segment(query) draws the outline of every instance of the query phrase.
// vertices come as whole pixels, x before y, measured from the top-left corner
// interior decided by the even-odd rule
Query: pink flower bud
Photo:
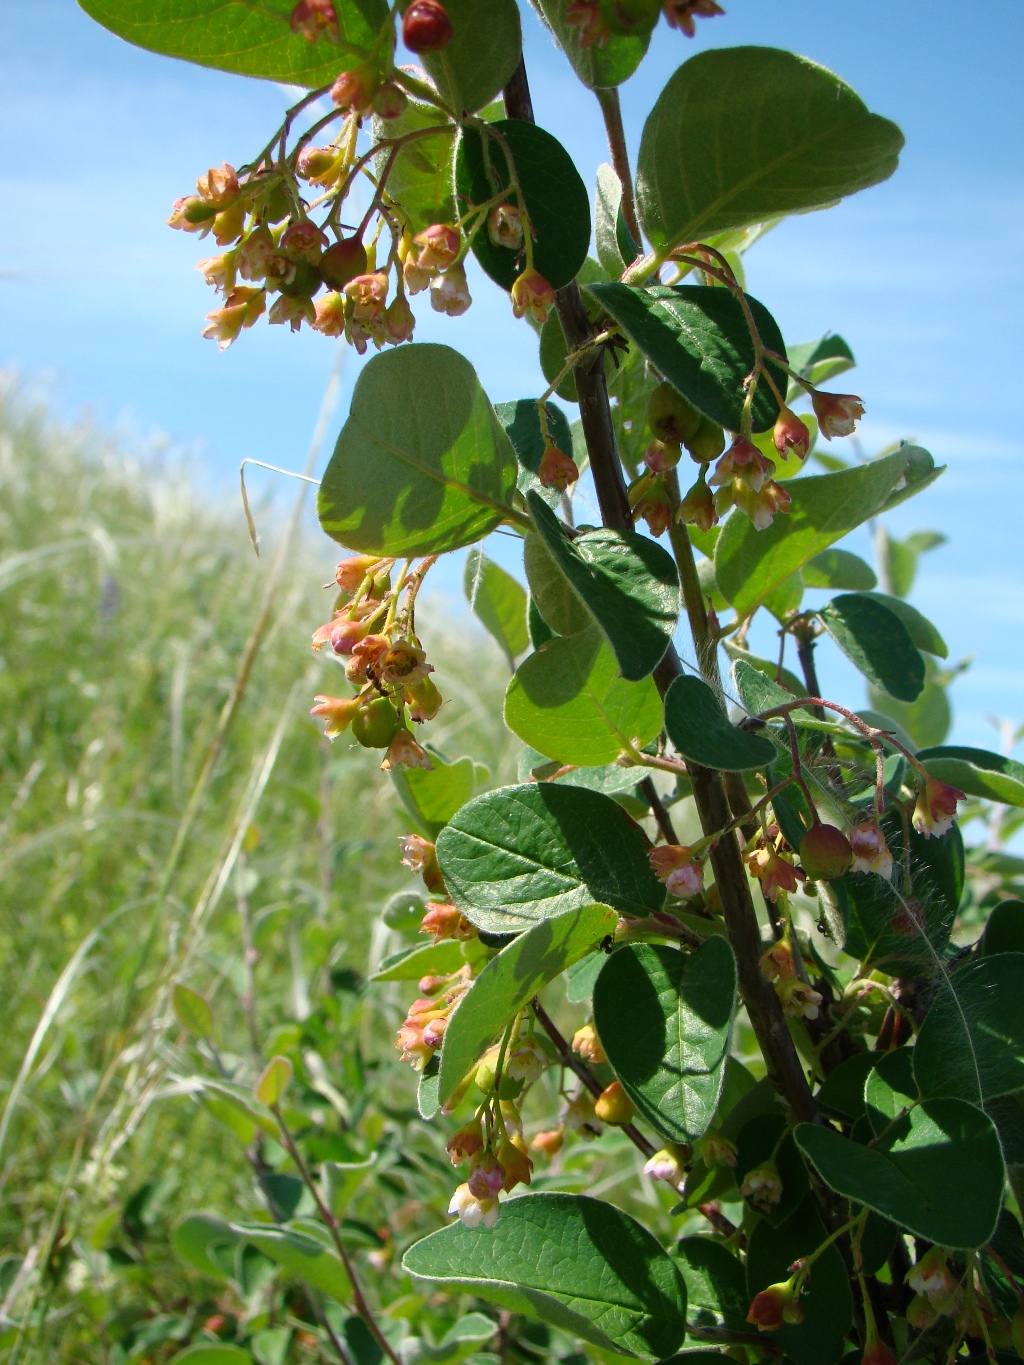
[[[235,171],[226,161],[220,168],[211,168],[197,180],[197,192],[204,203],[221,208],[233,202],[239,191],[239,185]]]
[[[384,312],[384,321],[387,338],[391,343],[397,345],[404,341],[411,340],[415,324],[415,317],[405,295],[398,295]]]
[[[483,1151],[470,1158],[470,1172],[468,1182],[469,1189],[475,1198],[482,1199],[494,1198],[504,1187],[506,1172],[493,1152]]]
[[[329,187],[339,180],[343,170],[344,159],[337,149],[306,146],[300,152],[296,162],[296,175],[312,184]]]
[[[536,269],[529,269],[520,274],[512,285],[511,296],[514,316],[521,319],[528,311],[535,321],[542,324],[546,319],[555,302],[555,292],[548,282]]]
[[[818,822],[813,825],[802,838],[799,847],[799,856],[805,875],[812,881],[826,880],[830,881],[842,876],[849,868],[852,861],[852,849],[846,835],[833,825]]]
[[[683,899],[699,894],[703,886],[703,864],[692,848],[666,843],[653,849],[649,855],[650,866],[672,895]]]
[[[369,633],[365,622],[341,618],[332,625],[330,636],[331,648],[335,654],[346,657],[351,655],[355,647]]]
[[[462,238],[457,228],[443,224],[433,224],[416,235],[413,240],[420,249],[417,256],[417,263],[421,270],[444,271],[457,260],[462,246]]]
[[[849,839],[853,855],[851,870],[855,872],[874,873],[888,880],[892,876],[893,860],[883,833],[877,822],[867,820],[859,823],[849,831]]]
[[[373,101],[381,81],[380,71],[376,66],[366,62],[346,71],[341,72],[331,88],[330,96],[334,104],[344,110],[357,114],[366,114],[372,109]]]
[[[346,730],[359,708],[358,698],[341,698],[322,695],[318,695],[314,699],[317,704],[311,710],[310,715],[317,717],[322,716],[327,722],[325,730],[326,737],[332,739]]]
[[[854,432],[857,422],[863,418],[864,408],[861,398],[851,395],[840,395],[816,391],[812,395],[812,403],[822,436],[830,440],[835,436],[844,437],[850,435]]]
[[[805,423],[785,405],[781,410],[772,433],[773,443],[781,458],[785,458],[792,452],[802,459],[807,455],[810,442],[810,433]]]
[[[965,793],[937,779],[926,777],[924,786],[919,790],[913,814],[913,823],[916,830],[926,837],[942,837],[951,827],[956,816],[958,802],[966,799]]]
[[[449,938],[466,939],[474,936],[476,931],[464,918],[454,905],[431,902],[427,902],[427,911],[420,926],[420,932],[432,934],[435,943]]]
[[[521,213],[515,205],[503,204],[493,207],[488,216],[487,228],[489,239],[493,245],[513,251],[519,251],[523,244],[524,234]]]
[[[341,36],[337,17],[332,0],[299,0],[294,6],[289,17],[289,23],[293,33],[301,33],[306,40],[311,43],[316,42],[321,36],[325,36],[335,43],[339,43]]]
[[[660,1179],[672,1185],[679,1185],[685,1177],[686,1168],[678,1153],[670,1148],[663,1148],[648,1159],[644,1167],[644,1173],[654,1179]]]
[[[696,525],[701,531],[706,532],[718,522],[715,499],[705,482],[698,480],[688,491],[680,503],[675,516],[680,523]]]
[[[449,1140],[445,1146],[453,1165],[459,1165],[483,1150],[483,1140],[479,1121],[475,1121],[460,1128]]]
[[[441,1017],[430,1021],[423,1030],[423,1040],[425,1044],[433,1049],[437,1049],[442,1043],[448,1019]]]
[[[428,754],[417,742],[408,730],[400,729],[391,742],[380,766],[384,771],[389,771],[393,768],[422,768],[432,772],[434,766]]]
[[[579,477],[579,470],[574,460],[551,442],[546,442],[538,470],[538,478],[542,486],[564,492],[569,485],[577,481]]]
[[[616,1080],[607,1086],[595,1100],[594,1111],[598,1119],[610,1125],[622,1126],[630,1123],[635,1115],[634,1107],[621,1083]]]
[[[605,1053],[593,1024],[588,1024],[576,1031],[572,1040],[572,1050],[578,1053],[582,1059],[596,1065],[608,1061]]]
[[[374,98],[373,107],[374,113],[384,121],[391,121],[401,117],[408,105],[408,98],[402,88],[393,81],[388,80],[380,88]]]
[[[776,1331],[786,1323],[800,1320],[792,1316],[796,1301],[795,1285],[792,1279],[788,1281],[776,1283],[761,1291],[754,1297],[745,1321],[758,1327],[759,1331]]]
[[[344,294],[350,302],[351,316],[358,321],[377,319],[383,311],[388,290],[388,277],[383,271],[355,276],[344,287]]]
[[[472,302],[464,267],[460,262],[449,266],[444,274],[436,276],[429,281],[431,306],[434,310],[452,317],[460,316],[469,308]]]
[[[358,555],[347,558],[337,564],[334,577],[336,583],[341,592],[354,593],[358,591],[364,580],[378,564],[383,563],[377,555]]]
[[[711,485],[716,487],[729,483],[737,476],[741,476],[753,492],[758,492],[774,472],[775,466],[748,438],[738,437],[717,463],[714,474],[709,481]]]

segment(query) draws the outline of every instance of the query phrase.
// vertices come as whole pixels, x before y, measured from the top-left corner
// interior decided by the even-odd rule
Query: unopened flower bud
[[[624,1125],[631,1122],[635,1114],[634,1107],[621,1083],[616,1080],[606,1087],[595,1100],[594,1111],[598,1119],[611,1125]]]
[[[433,764],[428,754],[407,729],[401,728],[396,734],[388,747],[387,752],[380,766],[383,770],[388,771],[394,768],[421,768],[429,771],[433,771]]]
[[[682,524],[691,524],[697,526],[699,530],[706,532],[719,521],[714,496],[708,486],[701,478],[691,487],[681,501],[676,513],[676,519]]]
[[[188,232],[198,232],[204,235],[209,231],[217,212],[216,208],[197,196],[188,196],[177,199],[173,204],[171,214],[166,221],[170,227]]]
[[[842,437],[850,435],[854,432],[857,422],[863,418],[864,406],[861,398],[851,395],[840,395],[816,391],[812,395],[812,403],[822,436],[830,440],[835,436]]]
[[[578,30],[580,46],[584,49],[593,46],[604,47],[613,32],[602,14],[600,0],[569,0],[565,13],[565,22]]]
[[[678,443],[666,442],[660,439],[656,439],[649,443],[645,451],[644,462],[647,468],[656,475],[676,467],[681,457],[681,448]]]
[[[402,25],[402,38],[405,45],[411,52],[419,53],[443,50],[452,40],[452,24],[440,0],[413,0],[404,13]]]
[[[694,438],[703,419],[700,411],[668,381],[664,381],[655,388],[648,402],[647,417],[648,425],[656,438],[662,442],[677,446]]]
[[[518,276],[512,286],[511,295],[514,316],[521,319],[528,311],[535,321],[541,324],[546,321],[548,314],[555,302],[555,293],[548,281],[535,269],[528,269]]]
[[[381,563],[380,557],[375,555],[355,555],[340,561],[336,567],[334,576],[336,584],[342,592],[353,594],[358,591],[367,577],[377,564]]]
[[[413,241],[418,246],[417,263],[421,269],[433,271],[443,271],[449,268],[458,258],[462,245],[461,234],[457,228],[444,224],[432,224],[414,237]]]
[[[672,520],[672,508],[662,481],[658,478],[652,482],[632,507],[634,518],[643,520],[654,537],[659,537],[666,532]]]
[[[752,1301],[746,1318],[747,1322],[758,1327],[759,1331],[772,1331],[777,1330],[787,1323],[794,1323],[802,1320],[804,1314],[798,1305],[795,1278],[774,1284],[759,1292]]]
[[[427,910],[421,923],[420,932],[432,934],[435,943],[451,938],[462,939],[472,936],[472,928],[453,904],[427,902]]]
[[[300,152],[296,161],[296,174],[311,183],[327,186],[334,184],[340,176],[343,160],[337,149],[306,146]]]
[[[438,275],[431,279],[429,284],[431,305],[434,310],[451,317],[461,316],[470,306],[472,302],[464,267],[460,262],[449,266],[443,275]]]
[[[583,1060],[595,1065],[606,1062],[607,1058],[595,1028],[593,1024],[588,1024],[576,1031],[572,1040],[572,1050],[579,1054]]]
[[[308,42],[316,42],[322,35],[336,43],[340,42],[340,31],[333,0],[299,0],[294,6],[289,17],[289,23],[293,33],[301,33]]]
[[[330,97],[334,104],[340,108],[356,114],[370,113],[381,79],[379,68],[371,63],[365,62],[339,74],[330,90]]]
[[[564,1144],[564,1131],[560,1128],[538,1132],[532,1139],[530,1145],[531,1149],[540,1153],[549,1159],[553,1158],[562,1148]]]
[[[843,832],[833,825],[817,822],[805,833],[799,844],[799,857],[806,877],[813,881],[830,881],[842,876],[850,869],[853,853],[849,840]]]
[[[802,460],[806,457],[810,442],[810,433],[806,424],[787,407],[783,406],[774,426],[772,436],[774,446],[781,458],[786,458],[791,452]]]
[[[523,246],[524,234],[521,213],[515,205],[503,204],[493,207],[488,216],[487,227],[489,239],[493,245],[513,251],[517,251]]]
[[[470,1191],[475,1197],[483,1199],[495,1197],[503,1189],[506,1176],[505,1170],[493,1152],[482,1151],[471,1158],[470,1171],[468,1182]]]
[[[408,97],[402,88],[394,81],[388,79],[380,88],[374,97],[373,106],[374,113],[384,121],[391,121],[401,117],[408,105]]]
[[[678,1152],[672,1148],[662,1148],[648,1159],[644,1167],[644,1173],[652,1178],[662,1180],[674,1186],[679,1185],[684,1179],[686,1172],[686,1167]]]
[[[572,458],[549,441],[545,445],[538,469],[538,478],[544,487],[553,488],[564,492],[570,484],[575,483],[579,477],[579,469]]]

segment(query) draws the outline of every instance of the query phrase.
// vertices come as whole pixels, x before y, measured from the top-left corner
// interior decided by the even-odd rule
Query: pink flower
[[[791,452],[795,454],[801,459],[805,458],[810,445],[810,433],[805,423],[785,405],[781,410],[774,427],[772,437],[775,448],[783,459]]]
[[[633,508],[634,517],[642,518],[653,536],[658,537],[665,533],[672,521],[672,508],[660,479],[657,479],[652,485],[640,498]]]
[[[294,6],[289,17],[289,23],[293,33],[301,33],[309,43],[315,42],[323,35],[336,43],[340,42],[340,31],[337,17],[332,0],[299,0]]]
[[[239,286],[232,290],[223,307],[207,314],[207,325],[202,332],[203,338],[216,340],[221,351],[226,350],[238,336],[242,329],[251,327],[264,312],[266,298],[264,290]]]
[[[461,235],[456,228],[443,224],[433,224],[415,236],[413,240],[420,249],[417,258],[417,264],[422,271],[444,271],[457,260],[462,244]]]
[[[564,1144],[564,1133],[561,1128],[539,1131],[532,1139],[530,1145],[531,1149],[539,1152],[549,1159],[554,1157],[562,1148]]]
[[[315,265],[320,259],[329,242],[326,234],[309,219],[302,219],[291,224],[284,233],[280,242],[280,250],[293,260],[304,260]]]
[[[941,837],[950,829],[957,813],[957,803],[966,799],[965,793],[939,780],[927,777],[923,788],[919,790],[913,816],[913,823],[916,830],[926,837]]]
[[[841,395],[815,391],[812,395],[812,403],[821,433],[825,438],[831,440],[834,436],[844,437],[853,434],[857,422],[863,418],[864,406],[861,398],[851,395]]]
[[[277,254],[277,248],[272,234],[266,225],[260,225],[249,234],[238,250],[238,270],[243,279],[254,281],[262,280],[267,276],[272,258]]]
[[[494,1198],[504,1188],[506,1172],[493,1152],[483,1151],[471,1157],[468,1185],[470,1193],[477,1199]]]
[[[340,590],[347,593],[354,593],[358,591],[364,580],[373,568],[382,561],[376,555],[357,555],[348,558],[338,563],[335,572],[335,582]]]
[[[851,867],[852,872],[875,873],[888,880],[892,876],[893,860],[883,833],[877,822],[866,820],[859,823],[850,830],[848,835],[854,857]]]
[[[709,481],[712,486],[719,487],[728,483],[738,476],[742,477],[745,484],[754,492],[758,492],[767,479],[774,473],[775,466],[748,438],[738,437],[717,462],[714,473]]]
[[[696,525],[700,530],[706,532],[717,523],[719,518],[716,509],[716,501],[707,484],[699,479],[688,491],[681,501],[676,513],[676,518],[680,523]]]
[[[449,266],[445,273],[434,277],[430,282],[430,295],[431,305],[434,310],[452,317],[460,316],[469,308],[472,302],[464,267],[460,262]]]
[[[483,1150],[483,1140],[479,1121],[475,1121],[460,1128],[449,1140],[445,1146],[453,1165],[458,1165]]]
[[[515,205],[504,204],[493,207],[488,216],[488,237],[493,245],[517,252],[522,247],[524,236],[521,213]]]
[[[360,322],[373,320],[379,317],[383,311],[388,290],[388,276],[382,272],[357,275],[344,286],[344,293],[349,302],[351,317]]]
[[[608,1061],[593,1024],[588,1024],[577,1030],[573,1038],[571,1046],[573,1051],[577,1052],[582,1059],[596,1065]]]
[[[396,345],[411,339],[415,325],[415,317],[405,295],[398,295],[387,308],[383,316],[387,340]]]
[[[529,269],[520,274],[512,285],[511,294],[514,317],[522,318],[528,311],[536,322],[543,324],[555,302],[555,292],[547,280],[534,269]]]
[[[380,767],[387,772],[394,768],[421,768],[433,771],[433,764],[428,754],[417,742],[408,730],[400,729],[392,740]]]
[[[211,168],[197,180],[197,190],[201,199],[207,204],[222,208],[233,202],[239,191],[239,185],[235,170],[226,162],[219,168]]]
[[[302,296],[292,297],[280,295],[269,310],[268,319],[269,324],[281,324],[288,323],[292,332],[299,332],[302,322],[312,325],[316,319],[316,310],[311,298]]]
[[[409,256],[403,263],[403,283],[408,294],[414,296],[427,289],[437,272],[422,268],[413,257]]]
[[[513,1080],[521,1080],[528,1085],[537,1081],[550,1064],[547,1055],[534,1039],[526,1038],[517,1043],[510,1052],[506,1067],[506,1074]]]
[[[788,1281],[776,1283],[759,1292],[752,1301],[746,1320],[749,1323],[758,1327],[759,1331],[776,1331],[786,1323],[796,1323],[802,1320],[804,1315],[798,1304],[794,1279]]]
[[[310,710],[313,717],[323,716],[327,722],[325,730],[326,737],[332,739],[346,730],[360,706],[358,698],[341,698],[318,694],[314,699],[317,704]]]
[[[414,834],[400,837],[401,856],[400,863],[411,871],[419,873],[436,862],[435,844],[417,835]]]
[[[412,684],[427,676],[434,669],[427,663],[424,651],[407,640],[400,639],[391,644],[378,658],[377,666],[381,679],[389,685],[398,687]]]
[[[677,1152],[670,1148],[663,1148],[656,1152],[644,1165],[643,1172],[652,1178],[663,1180],[674,1186],[679,1185],[686,1175],[686,1168]]]
[[[330,96],[334,104],[340,108],[358,114],[364,114],[372,109],[373,101],[380,84],[380,72],[376,67],[368,63],[364,63],[349,70],[341,72],[331,88]]]
[[[315,302],[315,319],[312,325],[313,329],[328,337],[339,337],[345,333],[346,323],[345,297],[336,292],[329,292]]]
[[[574,460],[549,441],[545,446],[538,469],[538,478],[544,487],[565,491],[569,484],[575,483],[579,477],[579,470]]]
[[[703,864],[690,847],[671,844],[657,846],[649,855],[650,865],[660,880],[664,883],[671,894],[680,898],[692,897],[700,892],[703,886]]]
[[[798,889],[797,871],[791,862],[777,853],[771,848],[760,848],[747,857],[747,863],[752,875],[761,881],[763,893],[767,899],[775,902],[780,892],[792,893]]]
[[[216,216],[216,209],[197,196],[185,196],[174,201],[171,214],[166,221],[168,225],[175,229],[207,235]]]

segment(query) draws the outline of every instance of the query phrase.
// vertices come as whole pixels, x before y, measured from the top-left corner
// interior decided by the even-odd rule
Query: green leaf
[[[607,162],[598,166],[595,202],[595,238],[598,260],[610,278],[616,280],[640,253],[622,219],[621,207],[622,187],[618,177],[613,168]]]
[[[358,375],[350,411],[319,489],[318,509],[321,525],[329,536],[355,551],[398,556],[438,553],[474,543],[509,516],[517,468],[514,451],[469,362],[449,347],[433,344],[412,344],[374,356]]]
[[[918,750],[918,755],[932,776],[950,784],[970,795],[1018,807],[1024,806],[1024,765],[1007,757],[984,750],[965,746],[940,746]]]
[[[251,1092],[242,1087],[224,1081],[202,1080],[199,1084],[199,1101],[207,1111],[233,1133],[243,1146],[249,1146],[260,1131],[274,1138],[279,1137],[278,1125],[274,1117],[263,1105],[256,1102]]]
[[[169,1365],[208,1365],[252,1365],[253,1358],[249,1352],[235,1345],[223,1344],[205,1343],[191,1346],[171,1357]]]
[[[530,531],[524,537],[524,566],[532,601],[546,625],[559,636],[568,637],[584,632],[594,624],[594,619],[563,572],[540,532]]]
[[[444,975],[459,970],[467,960],[463,953],[463,944],[456,940],[443,940],[437,943],[420,943],[391,954],[383,960],[378,970],[368,978],[372,981],[399,981],[418,980],[425,975]]]
[[[785,1325],[772,1334],[787,1359],[802,1365],[833,1365],[843,1353],[843,1338],[852,1323],[852,1302],[849,1277],[841,1255],[833,1244],[815,1261],[813,1272],[807,1279],[800,1301],[805,1313],[804,1321],[797,1325]],[[775,1226],[763,1219],[756,1224],[750,1236],[747,1258],[747,1285],[750,1298],[771,1284],[786,1280],[793,1262],[817,1251],[828,1235],[813,1201],[809,1196],[784,1224]]]
[[[867,594],[851,593],[835,597],[817,614],[828,632],[846,655],[869,681],[903,702],[912,702],[920,695],[925,683],[925,663],[900,618],[882,602]]]
[[[743,619],[754,612],[786,578],[842,537],[877,513],[886,497],[906,473],[907,457],[901,450],[891,456],[841,472],[800,478],[787,484],[791,498],[790,514],[777,517],[764,531],[756,531],[747,518],[733,515],[727,519],[715,547],[715,572],[719,588]]]
[[[589,905],[540,921],[505,947],[487,965],[460,1000],[449,1020],[442,1045],[438,1097],[441,1104],[446,1103],[484,1052],[499,1039],[503,1029],[540,989],[569,966],[592,951],[616,927],[617,914],[604,905]]]
[[[1024,901],[1014,899],[1001,901],[991,911],[980,942],[979,952],[987,956],[1009,952],[1024,953]]]
[[[779,680],[777,660],[771,661],[761,658],[738,646],[731,639],[723,639],[722,645],[727,655],[733,662],[736,682],[739,688],[741,674],[736,667],[741,662],[744,666],[742,677],[747,680],[753,671],[762,674],[774,688],[780,687],[790,693],[788,700],[807,695],[807,689],[799,677],[784,667]],[[755,707],[741,694],[741,698],[746,709],[752,713],[756,710],[766,709],[771,703]]]
[[[181,1027],[198,1038],[207,1041],[212,1038],[214,1030],[214,1015],[208,1002],[200,993],[180,981],[174,983],[172,991],[172,1003],[175,1015]]]
[[[433,106],[411,99],[399,118],[385,121],[375,116],[372,125],[374,141],[394,138],[429,127],[443,127],[437,136],[418,138],[399,147],[392,163],[386,185],[388,197],[400,206],[410,231],[414,234],[433,224],[453,222],[458,215],[453,189],[455,136],[456,128]],[[382,174],[393,149],[386,146],[374,157],[374,169],[378,177]]]
[[[926,684],[920,696],[913,704],[900,703],[879,689],[868,687],[868,697],[873,709],[860,712],[863,718],[883,729],[894,729],[897,736],[914,752],[925,746],[938,746],[947,736],[952,724],[952,710],[945,686],[935,678],[928,660],[926,660]]]
[[[657,1360],[670,1355],[682,1340],[685,1328],[686,1290],[674,1262],[645,1228],[614,1206],[590,1198],[568,1194],[530,1194],[505,1203],[493,1232],[482,1228],[470,1231],[457,1222],[419,1241],[404,1254],[403,1268],[416,1278],[463,1287],[473,1295],[550,1324],[606,1350]]]
[[[821,207],[888,178],[894,172],[904,137],[893,123],[869,112],[855,92],[831,71],[791,52],[761,47],[739,47],[703,51],[681,66],[663,89],[644,127],[637,166],[637,205],[642,229],[658,250],[782,215]]]
[[[668,649],[681,608],[677,570],[671,556],[653,541],[634,532],[603,529],[586,531],[571,539],[552,512],[535,493],[529,493],[526,500],[534,524],[561,571],[603,631],[615,653],[623,677],[635,682],[651,674]]]
[[[616,282],[589,285],[589,291],[668,381],[712,420],[733,431],[740,428],[744,397],[744,381],[754,365],[753,344],[741,304],[730,291],[719,287],[691,285],[634,287]],[[746,296],[763,342],[768,348],[785,356],[785,343],[774,319],[761,303]],[[758,385],[753,406],[753,425],[756,432],[772,427],[780,409],[767,382]],[[785,371],[771,364],[768,368],[780,389],[786,384]]]
[[[505,654],[510,664],[514,668],[514,658],[530,648],[526,621],[527,595],[521,584],[497,564],[486,558],[479,549],[471,549],[467,557],[463,583],[466,598],[474,612]]]
[[[490,126],[508,144],[533,231],[534,268],[557,290],[574,280],[587,256],[592,231],[588,190],[566,151],[559,141],[539,126],[519,120],[501,120]],[[456,191],[464,212],[475,204],[483,204],[510,184],[506,152],[493,137],[489,141],[490,175],[485,162],[481,130],[473,126],[463,128],[456,152]],[[509,290],[526,263],[522,252],[495,245],[489,238],[486,221],[472,239],[472,250],[485,272],[502,287]]]
[[[321,1177],[325,1202],[336,1218],[341,1218],[358,1188],[376,1164],[378,1153],[372,1152],[366,1160],[350,1162],[338,1162],[324,1159],[321,1163]]]
[[[333,82],[339,71],[355,64],[351,52],[326,40],[311,45],[301,34],[292,34],[288,22],[293,0],[271,0],[256,7],[248,0],[149,0],[142,6],[135,0],[82,0],[82,8],[101,24],[129,42],[146,49],[216,69],[312,88]],[[351,48],[370,49],[389,14],[385,0],[333,0],[342,39]]]
[[[516,0],[445,0],[444,6],[452,25],[453,37],[444,51],[421,53],[418,58],[433,80],[442,98],[457,116],[482,110],[507,84],[518,66],[522,52],[521,25]]]
[[[594,1020],[609,1060],[638,1112],[670,1142],[691,1143],[710,1127],[719,1100],[736,1005],[736,961],[726,939],[711,937],[692,955],[661,945],[640,944],[620,948],[607,959],[594,990]]]
[[[216,1215],[198,1211],[186,1214],[176,1223],[171,1234],[171,1244],[175,1253],[181,1261],[207,1275],[223,1280],[227,1279],[228,1275],[219,1263],[210,1254],[213,1249],[220,1247],[232,1248],[239,1242],[239,1237],[230,1224]]]
[[[1024,953],[1010,952],[987,956],[965,963],[937,980],[934,996],[913,1051],[915,1077],[922,1096],[959,1096],[980,1104],[1024,1088]]]
[[[453,815],[471,798],[476,781],[476,770],[472,759],[467,756],[448,762],[435,751],[430,750],[433,769],[391,769],[391,779],[403,804],[410,815],[430,838],[434,838]]]
[[[948,649],[942,637],[935,626],[921,613],[901,598],[878,592],[867,592],[863,595],[881,603],[901,619],[916,647],[922,651],[946,658],[948,654]]]
[[[581,788],[539,783],[502,788],[479,796],[462,808],[437,838],[437,857],[454,904],[479,928],[496,932],[517,931],[567,910],[597,903],[643,918],[664,906],[665,892],[648,863],[649,840],[611,797]]]
[[[254,1089],[255,1099],[268,1107],[278,1105],[292,1077],[292,1065],[288,1058],[281,1056],[274,1056],[267,1064],[258,1080]]]
[[[524,747],[517,768],[518,781],[524,782],[535,776],[536,780],[567,786],[577,786],[615,796],[632,791],[636,786],[640,775],[634,765],[629,767],[614,763],[591,767],[576,767],[556,777],[539,769],[546,768],[557,772],[557,761],[548,760],[535,749]]]
[[[887,1133],[891,1125],[918,1103],[920,1096],[914,1077],[913,1048],[901,1047],[878,1056],[876,1065],[868,1075],[864,1085],[865,1114],[871,1131],[877,1138]]]
[[[879,1054],[871,1052],[861,1052],[845,1060],[830,1073],[814,1097],[820,1109],[852,1124],[865,1113],[865,1082],[879,1060]]]
[[[552,33],[556,42],[568,59],[578,79],[589,89],[608,88],[621,84],[632,75],[644,57],[651,39],[651,33],[611,36],[604,45],[581,46],[581,28],[568,22],[566,16],[571,0],[531,0],[532,6]]]
[[[895,885],[876,875],[848,872],[839,882],[849,898],[850,920],[846,952],[867,971],[866,962],[893,975],[931,976],[946,946],[963,891],[964,873],[963,840],[956,825],[942,838],[926,838],[910,829],[911,887],[901,886],[898,871]],[[890,812],[882,819],[882,827],[897,870],[902,865],[903,831],[899,815]],[[912,899],[918,903],[911,914],[906,902]]]
[[[803,584],[807,588],[839,589],[860,592],[868,592],[876,586],[877,579],[873,570],[860,556],[838,548],[831,548],[815,556],[802,569]]]
[[[930,453],[923,448],[904,442],[899,446],[899,451],[907,460],[905,480],[890,493],[879,511],[888,511],[922,491],[937,479],[946,467],[936,466]]]
[[[547,489],[539,482],[538,471],[545,446],[536,400],[522,399],[517,401],[497,404],[494,409],[513,446],[519,464],[518,489],[524,494],[533,489],[551,506],[557,506],[561,496],[557,489]],[[572,454],[572,437],[564,411],[548,402],[545,409],[550,431],[555,444],[567,454]]]
[[[744,1265],[719,1242],[705,1236],[684,1236],[672,1251],[686,1285],[689,1325],[703,1328],[724,1328],[734,1331],[747,1331],[746,1316],[749,1308]]]
[[[651,678],[632,683],[620,677],[615,657],[596,626],[569,638],[555,637],[523,661],[507,688],[504,717],[507,727],[543,755],[567,764],[594,766],[612,763],[633,739],[643,748],[661,732],[663,717],[661,698]]]
[[[665,699],[665,722],[668,735],[676,749],[686,758],[704,766],[729,771],[740,771],[767,767],[778,756],[775,744],[764,736],[749,733],[731,725],[712,689],[701,679],[685,674],[673,680]]]
[[[998,1136],[990,1119],[979,1109],[959,1099],[932,1099],[910,1110],[874,1148],[848,1140],[830,1129],[801,1123],[795,1131],[797,1144],[825,1182],[838,1193],[880,1213],[913,1234],[951,1248],[972,1249],[983,1245],[993,1233],[999,1211],[1005,1172]]]
[[[848,343],[839,335],[827,334],[816,342],[802,343],[790,346],[788,354],[791,368],[814,385],[819,385],[855,367],[856,361]],[[790,402],[805,392],[797,383],[791,381],[789,395]]]
[[[342,1303],[347,1302],[351,1296],[352,1286],[343,1265],[334,1251],[310,1236],[282,1226],[236,1224],[232,1226],[237,1234],[291,1274],[303,1280],[312,1288]]]

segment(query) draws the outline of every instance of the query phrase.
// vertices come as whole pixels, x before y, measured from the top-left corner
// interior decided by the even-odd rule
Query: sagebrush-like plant
[[[904,571],[889,570],[883,593],[869,565],[836,543],[926,487],[941,473],[926,450],[906,443],[862,463],[819,445],[853,433],[863,401],[819,387],[854,364],[841,337],[788,346],[767,306],[745,292],[742,252],[784,215],[825,207],[894,173],[903,137],[833,73],[792,53],[750,46],[703,51],[683,62],[651,107],[632,174],[616,93],[653,41],[680,43],[721,9],[709,0],[533,0],[605,122],[611,155],[591,196],[561,143],[534,123],[515,0],[298,0],[82,0],[86,10],[129,41],[195,62],[310,88],[248,164],[209,169],[168,220],[223,247],[200,266],[223,297],[204,333],[226,348],[261,317],[372,347],[318,494],[322,528],[351,553],[338,566],[336,607],[312,640],[345,674],[313,707],[328,733],[380,751],[415,825],[401,852],[431,898],[403,897],[385,910],[389,927],[430,935],[384,960],[376,979],[420,983],[397,1037],[402,1057],[418,1071],[421,1119],[446,1125],[455,1221],[406,1247],[401,1267],[415,1280],[500,1306],[503,1359],[587,1349],[661,1360],[789,1358],[803,1365],[1024,1354],[1024,1239],[1015,1213],[1024,1128],[1024,908],[991,884],[978,894],[977,942],[950,941],[966,882],[957,808],[969,798],[1024,805],[1024,769],[996,753],[923,742],[915,703],[941,692],[939,631],[904,600]],[[367,1358],[416,1356],[364,1292],[334,1196],[347,1171],[288,1101],[293,1061],[274,1055],[251,1092],[217,1082],[234,1121],[276,1143],[296,1200],[277,1204],[259,1145],[252,1158],[274,1224],[217,1225],[202,1244],[248,1247],[363,1319]],[[428,742],[443,699],[417,630],[418,594],[439,556],[474,546],[499,526],[521,536],[528,592],[475,548],[467,559],[467,595],[514,668],[503,719],[524,745],[518,784],[481,792],[473,758],[450,759]],[[464,264],[470,253],[537,333],[547,391],[493,407],[468,360],[450,347],[415,343],[415,296],[454,318],[472,305]],[[560,1178],[558,1161],[608,1126],[641,1152],[666,1214],[688,1220],[671,1250],[634,1215]],[[813,650],[827,637],[871,684],[870,713],[820,695]],[[213,1028],[204,999],[180,982],[174,1000],[182,1024],[201,1039]],[[778,660],[755,658],[746,641],[758,612],[778,623]],[[603,525],[574,524],[572,491],[589,470]],[[317,1341],[344,1361],[358,1349],[321,1314]],[[555,1330],[540,1352],[512,1324],[538,1318]],[[565,998],[593,1012],[571,1038],[561,1029]],[[804,608],[805,587],[837,590],[825,607]],[[426,69],[394,64],[399,35]],[[673,643],[682,625],[696,666],[685,664]]]

